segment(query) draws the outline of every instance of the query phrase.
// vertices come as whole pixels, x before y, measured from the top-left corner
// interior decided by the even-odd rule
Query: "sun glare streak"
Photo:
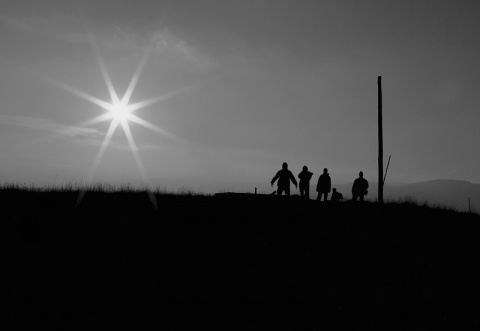
[[[101,71],[103,78],[105,82],[111,98],[112,103],[117,103],[120,101],[117,94],[115,90],[109,74],[108,73],[106,66],[102,58],[99,50],[93,38],[90,39],[90,40],[96,59]]]
[[[128,105],[131,112],[147,107],[152,105],[166,100],[181,94],[190,90],[192,90],[200,85],[200,83],[195,84],[191,85],[178,89],[172,91],[140,102]]]
[[[109,112],[95,117],[91,119],[78,123],[77,126],[87,126],[103,122],[112,119],[112,114]]]
[[[91,184],[97,169],[104,154],[119,123],[116,119],[111,121],[109,128],[100,148],[95,158],[87,177],[87,186]],[[86,193],[85,189],[80,192],[77,200],[77,204],[81,203]]]
[[[104,154],[119,123],[119,121],[114,119],[111,123],[106,135],[98,152],[95,158],[87,178],[87,182],[90,183],[92,180],[94,176],[102,158]]]
[[[167,94],[159,96],[146,100],[136,103],[128,105],[130,110],[132,112],[139,110],[139,109],[147,107],[165,100],[172,96],[173,95]]]
[[[131,149],[133,155],[140,173],[145,185],[147,185],[147,193],[151,202],[154,206],[155,210],[157,207],[157,201],[154,195],[151,191],[148,181],[147,175],[139,154],[138,149],[135,142],[128,123],[126,120],[121,123],[123,129],[125,133]]]
[[[111,107],[111,104],[102,100],[92,96],[82,91],[63,83],[62,83],[50,78],[46,79],[51,82],[54,85],[75,95],[98,106],[107,110]]]
[[[153,48],[154,43],[155,39],[153,39],[150,43],[149,47],[148,48],[145,52],[133,76],[121,101],[123,103],[128,105],[130,101],[131,95],[132,95],[135,88],[142,73],[148,58]]]
[[[133,122],[143,126],[151,130],[161,134],[165,136],[174,140],[181,141],[182,139],[176,136],[168,131],[157,126],[151,123],[140,118],[133,114],[129,114],[129,120]]]
[[[147,182],[147,178],[145,170],[142,162],[139,155],[138,150],[129,126],[128,122],[125,121],[120,123],[125,133],[131,150],[134,156],[134,158],[140,171],[143,180]]]

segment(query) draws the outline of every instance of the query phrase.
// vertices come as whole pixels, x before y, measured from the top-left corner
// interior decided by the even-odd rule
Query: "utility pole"
[[[378,203],[383,205],[383,183],[384,185],[383,178],[383,136],[382,113],[382,93],[381,80],[381,76],[378,76],[378,82],[377,80],[378,90],[378,141],[379,145],[378,158]]]

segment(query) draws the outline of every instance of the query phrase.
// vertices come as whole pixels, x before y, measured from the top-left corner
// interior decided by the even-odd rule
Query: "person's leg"
[[[364,194],[360,194],[359,197],[361,202],[365,201],[364,200]]]
[[[305,192],[305,196],[307,200],[311,199],[309,197],[309,186],[307,186],[304,188]]]
[[[289,196],[290,194],[290,189],[291,188],[287,187],[285,189],[285,195]]]
[[[303,198],[304,197],[305,189],[304,187],[300,186],[300,196]]]
[[[328,192],[324,192],[324,202],[326,202],[328,198]]]

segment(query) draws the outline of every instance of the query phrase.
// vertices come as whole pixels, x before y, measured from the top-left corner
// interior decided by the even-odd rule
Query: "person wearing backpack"
[[[360,201],[364,201],[364,196],[368,194],[368,190],[367,190],[369,186],[368,181],[364,178],[363,177],[363,172],[361,171],[359,172],[359,176],[354,182],[352,188],[352,201],[356,201],[358,197]]]
[[[302,172],[299,173],[298,178],[300,179],[299,184],[300,193],[301,197],[302,197],[308,200],[310,199],[309,196],[310,179],[312,178],[313,173],[309,171],[307,166],[303,166]]]

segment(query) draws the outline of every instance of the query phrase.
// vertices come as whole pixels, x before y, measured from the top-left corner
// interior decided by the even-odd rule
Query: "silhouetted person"
[[[272,188],[276,180],[278,179],[277,187],[278,185],[277,194],[282,196],[282,192],[285,192],[285,195],[290,195],[290,180],[294,184],[297,189],[297,182],[294,176],[290,170],[288,170],[288,165],[285,161],[282,165],[282,169],[278,171],[274,178],[271,181]]]
[[[312,177],[313,173],[309,171],[308,170],[307,166],[303,166],[303,170],[302,171],[298,176],[300,180],[299,183],[300,195],[306,199],[309,200],[309,194],[310,180]]]
[[[324,167],[324,171],[323,173],[319,178],[316,189],[318,193],[317,200],[318,201],[322,200],[321,199],[322,195],[324,196],[324,201],[327,201],[328,195],[328,194],[331,190],[331,179],[328,173],[328,169]]]
[[[362,202],[364,200],[364,196],[368,194],[368,190],[369,185],[367,180],[363,178],[363,173],[361,170],[359,173],[359,178],[356,179],[353,184],[352,189],[352,201],[356,201],[358,197]]]
[[[336,188],[333,188],[332,190],[331,201],[336,202],[341,201],[339,200],[343,199],[343,195],[341,193],[337,192]]]

